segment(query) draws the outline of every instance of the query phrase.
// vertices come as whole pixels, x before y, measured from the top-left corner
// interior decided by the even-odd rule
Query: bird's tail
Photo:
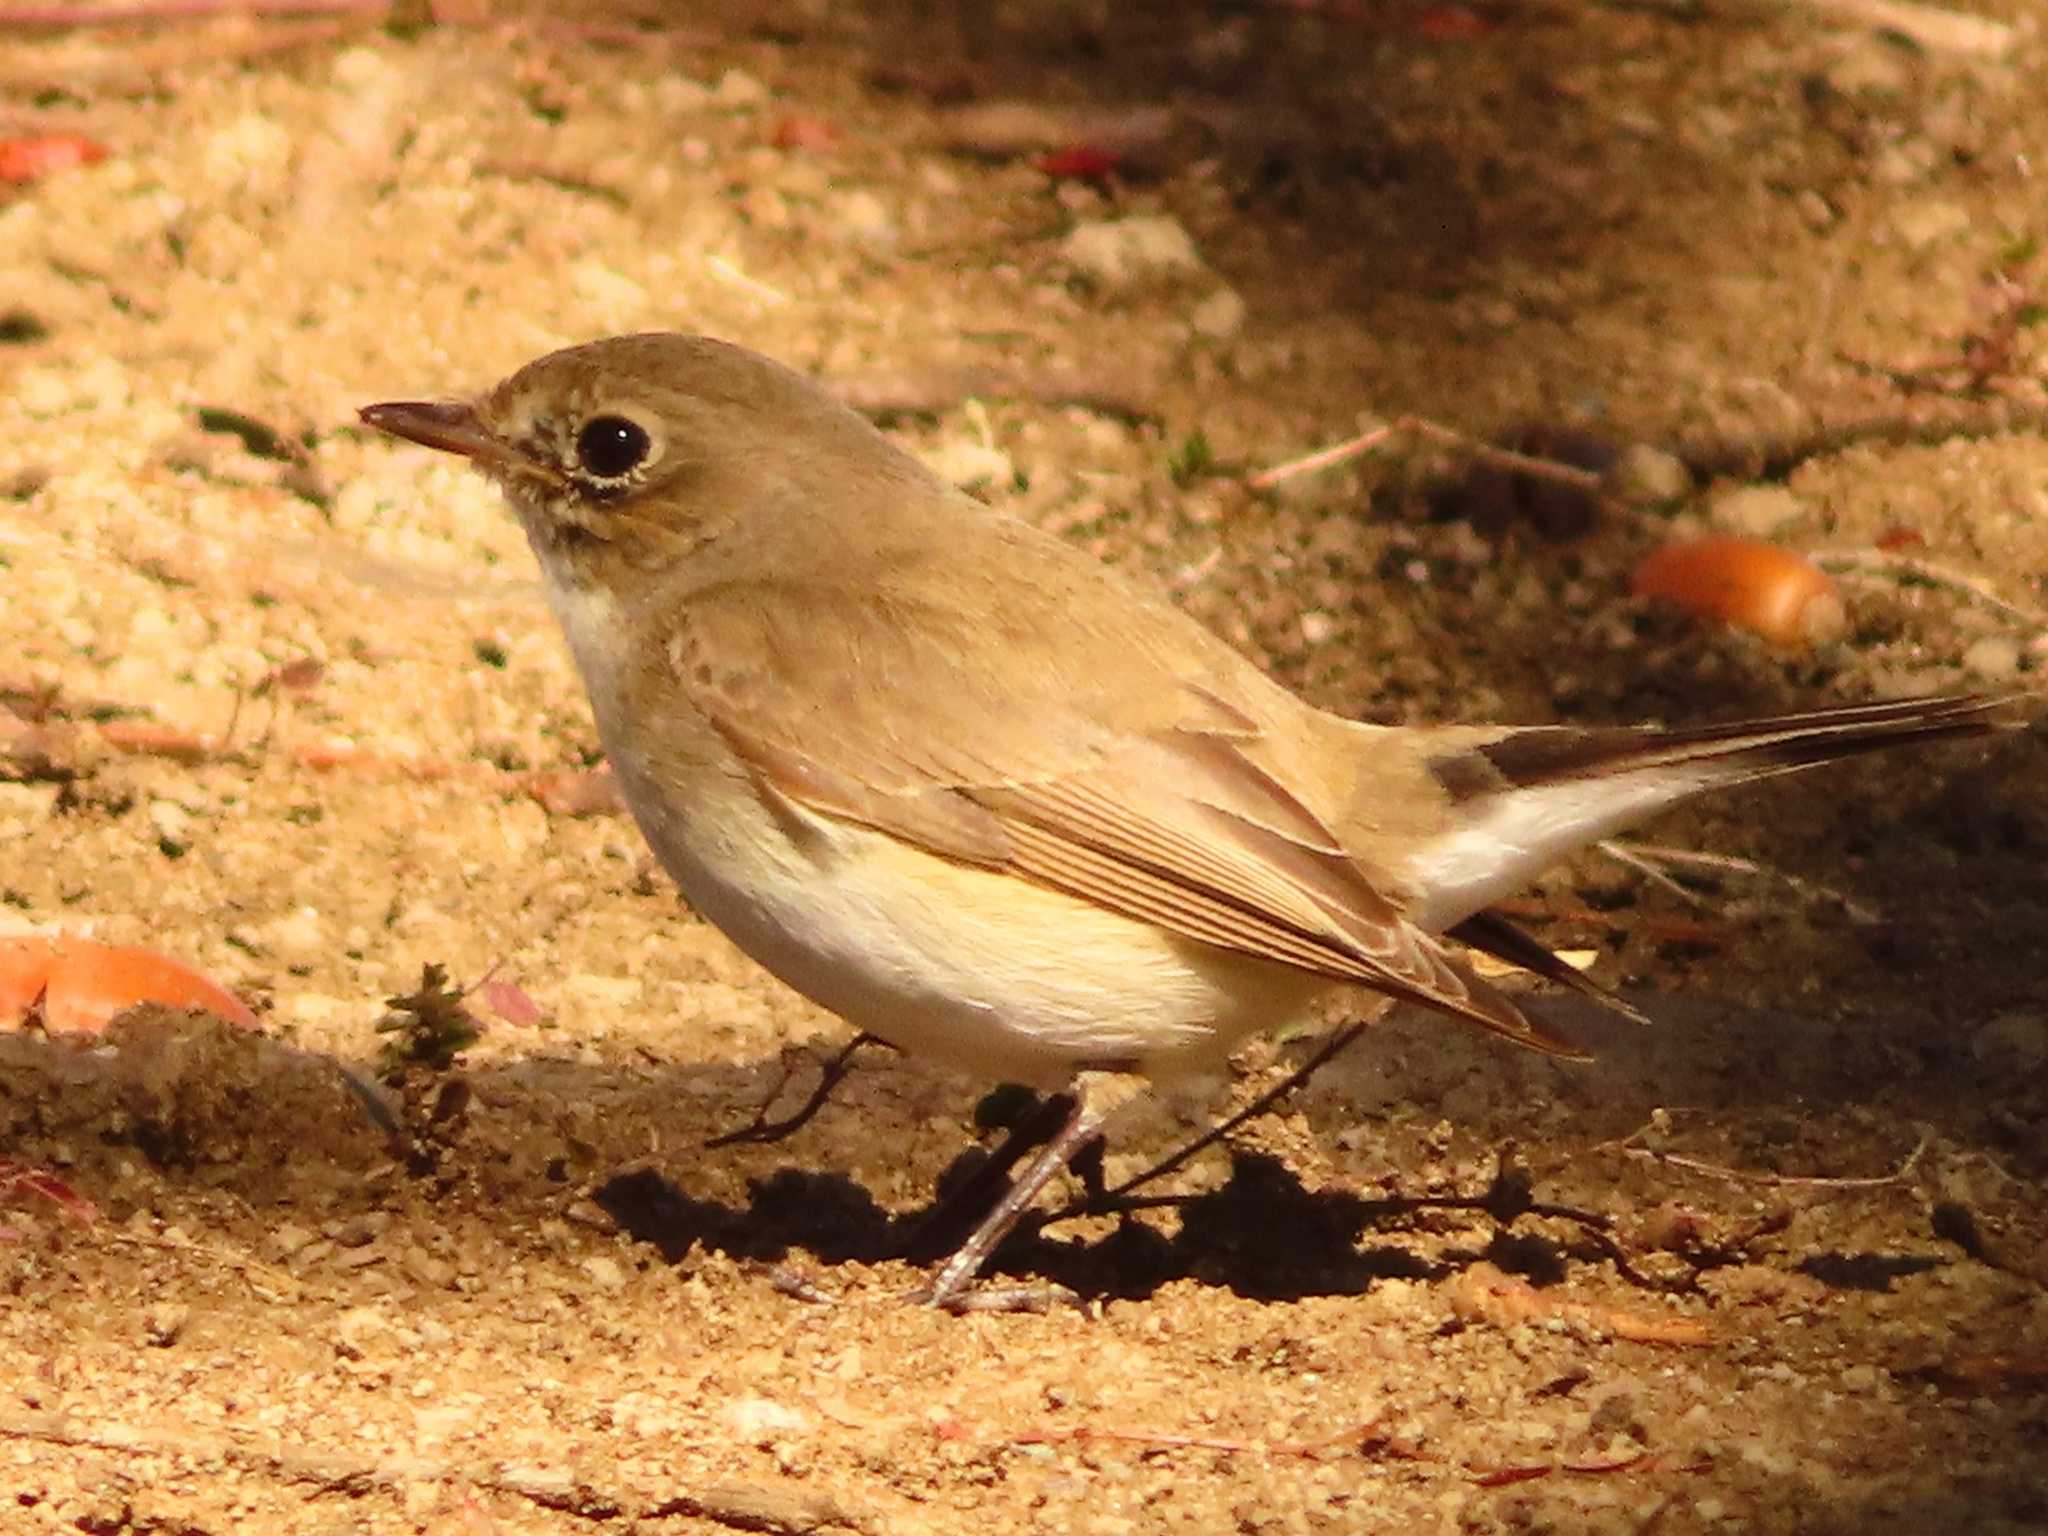
[[[1842,707],[1717,725],[1676,728],[1524,728],[1463,745],[1431,759],[1430,767],[1456,805],[1451,828],[1420,845],[1407,872],[1412,886],[1430,894],[1412,915],[1418,923],[1558,980],[1562,965],[1530,965],[1528,956],[1542,947],[1485,909],[1562,856],[1641,821],[1662,808],[1702,790],[1763,778],[1893,746],[1972,736],[2023,722],[2030,700],[2024,695],[1957,695]]]

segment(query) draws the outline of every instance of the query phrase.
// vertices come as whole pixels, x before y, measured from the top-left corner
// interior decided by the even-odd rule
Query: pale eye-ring
[[[646,461],[653,447],[650,435],[644,427],[624,415],[607,413],[592,417],[578,431],[575,447],[579,467],[592,478],[615,481],[629,475]]]

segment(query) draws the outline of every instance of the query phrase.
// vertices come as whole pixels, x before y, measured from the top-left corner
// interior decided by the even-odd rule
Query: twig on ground
[[[608,770],[512,771],[476,760],[384,753],[351,743],[324,741],[273,742],[268,735],[242,746],[232,740],[243,697],[238,692],[227,729],[217,735],[193,731],[144,717],[147,713],[102,701],[60,700],[54,692],[29,692],[0,685],[0,777],[67,779],[88,775],[104,748],[121,754],[157,757],[190,765],[225,762],[254,766],[261,758],[280,754],[305,769],[391,775],[421,781],[462,780],[493,788],[507,796],[529,795],[554,815],[625,814],[625,804]],[[78,718],[87,711],[119,711],[112,719]]]
[[[0,1204],[6,1203],[21,1195],[36,1196],[48,1202],[73,1221],[90,1226],[98,1220],[99,1210],[90,1199],[76,1191],[69,1183],[47,1168],[29,1166],[0,1158]]]
[[[1687,1317],[1651,1316],[1604,1304],[1575,1301],[1541,1292],[1527,1282],[1484,1262],[1473,1265],[1452,1285],[1451,1300],[1454,1313],[1466,1321],[1486,1321],[1505,1328],[1533,1321],[1556,1320],[1629,1341],[1685,1347],[1703,1346],[1718,1342],[1715,1334],[1697,1320]]]
[[[1073,406],[1129,423],[1156,420],[1158,410],[1144,398],[1142,383],[1122,379],[1111,372],[1057,371],[1014,373],[983,367],[941,365],[923,368],[870,370],[826,380],[827,387],[850,408],[883,423],[900,417],[941,415],[972,399],[1010,399],[1057,408]]]
[[[1911,1175],[1931,1142],[1933,1132],[1924,1130],[1914,1148],[1895,1170],[1887,1174],[1867,1176],[1827,1176],[1793,1175],[1743,1169],[1633,1144],[1657,1123],[1654,1119],[1620,1141],[1603,1144],[1635,1159],[1647,1160],[1729,1182],[1779,1188],[1826,1190],[1874,1189],[1899,1184]]]
[[[115,1421],[83,1422],[62,1414],[0,1411],[0,1438],[126,1455],[171,1457],[202,1464],[227,1464],[251,1473],[359,1498],[375,1489],[402,1496],[408,1487],[430,1482],[489,1490],[591,1521],[652,1521],[691,1516],[733,1529],[783,1536],[807,1536],[830,1527],[864,1530],[864,1523],[831,1496],[749,1485],[717,1485],[686,1494],[662,1495],[601,1488],[554,1469],[497,1462],[464,1463],[406,1456],[377,1460],[309,1451],[274,1440],[153,1427],[145,1429]]]
[[[1780,480],[1804,463],[1862,444],[1931,446],[1955,440],[1979,441],[2004,434],[2048,431],[2048,407],[2037,401],[1996,397],[1958,401],[1945,397],[1923,402],[1916,408],[1889,407],[1829,415],[1800,430],[1763,438],[1744,438],[1716,435],[1691,438],[1670,446],[1694,478],[1702,482],[1721,477]]]
[[[1113,1442],[1163,1450],[1186,1449],[1235,1454],[1315,1459],[1333,1450],[1366,1452],[1386,1442],[1386,1436],[1379,1431],[1380,1417],[1376,1417],[1327,1437],[1310,1441],[1264,1440],[1178,1432],[1079,1425],[1029,1432],[1009,1439],[1011,1445],[1053,1445],[1067,1443]]]
[[[1008,1437],[999,1443],[1012,1447],[1121,1444],[1137,1447],[1142,1452],[1190,1450],[1214,1454],[1320,1461],[1334,1453],[1427,1463],[1442,1461],[1419,1444],[1392,1436],[1382,1428],[1383,1415],[1377,1416],[1328,1436],[1309,1440],[1268,1439],[1087,1424],[1051,1428]],[[1585,1476],[1664,1471],[1697,1472],[1708,1470],[1707,1463],[1675,1464],[1656,1452],[1611,1460],[1550,1463],[1525,1467],[1492,1468],[1469,1464],[1463,1467],[1482,1488],[1506,1486],[1560,1473]],[[943,1421],[936,1429],[940,1439],[956,1441],[972,1438],[969,1428],[956,1419]]]
[[[2048,635],[2048,615],[2019,606],[1999,595],[1987,580],[1901,552],[1879,549],[1823,550],[1809,556],[1813,563],[1832,573],[1876,573],[1894,577],[1905,577],[1966,595],[2024,626],[2037,640]]]
[[[1839,890],[1742,857],[1620,840],[1605,840],[1596,845],[1601,852],[1649,875],[1658,866],[1687,866],[1776,880],[1809,901],[1824,901],[1836,905],[1855,924],[1870,925],[1883,921],[1881,912]],[[1665,875],[1658,883],[1683,892],[1684,888]]]
[[[707,1148],[717,1148],[740,1143],[770,1143],[784,1139],[814,1118],[837,1086],[852,1071],[852,1058],[863,1046],[888,1044],[882,1038],[862,1031],[822,1064],[820,1080],[801,1106],[785,1118],[775,1121],[767,1120],[767,1112],[787,1084],[790,1073],[786,1064],[781,1080],[758,1108],[748,1124],[709,1139],[703,1144]]]
[[[2018,38],[2013,25],[1988,18],[1967,15],[1916,0],[1798,0],[1799,4],[1826,17],[1847,21],[1907,37],[1924,48],[1988,59],[2001,59],[2011,52]]]
[[[1599,851],[1628,867],[1688,905],[1702,911],[1714,911],[1713,906],[1701,895],[1674,879],[1652,860],[1638,853],[1626,843],[1612,838],[1595,844]]]
[[[1318,1070],[1356,1040],[1378,1014],[1349,1022],[1330,1033],[1300,1066],[1272,1088],[1260,1094],[1252,1102],[1154,1165],[1098,1197],[1088,1198],[1047,1219],[1043,1224],[1102,1209],[1104,1201],[1114,1201],[1179,1169],[1203,1151],[1230,1136],[1243,1125],[1263,1115],[1302,1086]]]
[[[750,1262],[743,1266],[747,1272],[764,1278],[778,1294],[814,1305],[837,1306],[838,1298],[826,1291],[805,1275],[785,1265],[762,1262]]]
[[[0,25],[61,29],[201,20],[222,16],[283,17],[334,17],[389,11],[391,0],[138,0],[126,5],[99,6],[14,4],[0,5]]]
[[[1661,1454],[1645,1452],[1634,1456],[1599,1462],[1570,1462],[1497,1468],[1489,1470],[1473,1467],[1479,1486],[1489,1488],[1511,1486],[1559,1473],[1584,1476],[1608,1475],[1632,1472],[1676,1471],[1686,1473],[1703,1473],[1713,1468],[1709,1460],[1675,1465]],[[1647,1530],[1669,1504],[1668,1499],[1656,1506],[1649,1521],[1637,1528],[1638,1535]]]
[[[1464,451],[1478,459],[1510,471],[1553,481],[1598,497],[1604,484],[1602,475],[1578,466],[1503,448],[1424,417],[1406,415],[1374,427],[1349,440],[1263,470],[1247,478],[1246,483],[1253,490],[1267,490],[1297,476],[1327,469],[1378,448],[1398,435],[1421,436]]]

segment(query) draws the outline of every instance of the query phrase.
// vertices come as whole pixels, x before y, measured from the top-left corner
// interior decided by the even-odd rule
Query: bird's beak
[[[561,477],[488,430],[472,405],[459,401],[375,403],[361,408],[358,416],[366,425],[425,446],[467,457],[489,473],[534,476],[556,483]]]

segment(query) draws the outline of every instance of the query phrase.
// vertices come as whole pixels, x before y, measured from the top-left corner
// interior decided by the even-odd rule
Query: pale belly
[[[750,794],[717,806],[693,805],[686,825],[660,807],[635,808],[645,834],[692,906],[762,967],[846,1021],[912,1054],[936,1058],[990,1077],[1051,1084],[1087,1067],[1112,1067],[1168,1076],[1210,1069],[1246,1036],[1292,1021],[1329,981],[1183,939],[1012,877],[950,863],[865,829],[803,817],[808,836],[793,839]],[[645,789],[623,778],[630,802],[642,801]]]
[[[621,732],[615,679],[634,659],[620,649],[629,631],[610,596],[567,583],[545,564],[549,594],[585,677],[615,772],[644,835],[691,905],[767,971],[846,1021],[899,1047],[992,1077],[1057,1085],[1082,1068],[1110,1066],[1169,1076],[1210,1069],[1242,1039],[1294,1020],[1329,983],[1326,979],[1190,941],[1009,876],[953,864],[881,834],[792,811],[798,832],[773,815],[746,779],[698,760],[689,784],[657,783]]]

